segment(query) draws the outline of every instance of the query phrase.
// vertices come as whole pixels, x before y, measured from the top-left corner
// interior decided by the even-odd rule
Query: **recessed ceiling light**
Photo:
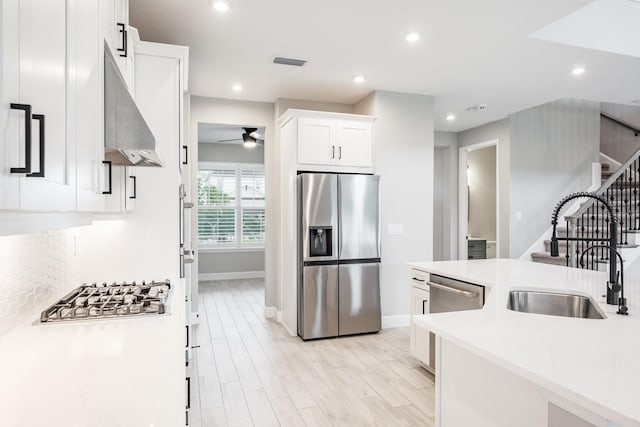
[[[448,114],[445,118],[446,120],[450,122],[454,121],[456,117],[455,116],[454,114]]]
[[[409,43],[415,43],[419,41],[421,37],[419,33],[414,31],[407,33],[406,37],[405,35],[405,40]]]
[[[354,83],[359,84],[363,83],[365,81],[365,77],[362,75],[357,75],[353,77],[353,79]]]
[[[583,75],[586,71],[587,70],[583,67],[576,67],[572,69],[571,74],[574,76],[578,76]]]
[[[243,86],[240,84],[235,84],[232,86],[232,90],[235,92],[241,92],[243,90]]]
[[[209,3],[212,9],[219,12],[224,12],[228,11],[231,7],[231,3],[230,0],[210,0]]]

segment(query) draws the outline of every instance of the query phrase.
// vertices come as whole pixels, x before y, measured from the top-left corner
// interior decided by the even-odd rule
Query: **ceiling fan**
[[[238,141],[238,142],[242,141],[244,146],[250,148],[254,147],[258,144],[260,145],[264,145],[264,136],[257,131],[257,128],[253,128],[243,127],[244,133],[242,133],[241,138],[230,139],[226,140],[222,140],[216,141],[220,143],[234,142]]]

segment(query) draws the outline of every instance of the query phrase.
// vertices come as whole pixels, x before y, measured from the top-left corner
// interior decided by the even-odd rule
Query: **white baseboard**
[[[297,336],[297,331],[291,331],[287,326],[282,320],[282,311],[278,311],[277,316],[277,320],[285,329],[291,336]]]
[[[278,315],[278,312],[276,307],[270,306],[272,307],[264,307],[264,317],[268,319],[276,319]]]
[[[265,278],[265,271],[249,271],[247,272],[239,272],[217,273],[201,273],[197,276],[199,281],[223,280],[244,279]]]
[[[382,329],[394,328],[399,327],[410,327],[410,317],[409,313],[404,315],[398,315],[382,316]]]

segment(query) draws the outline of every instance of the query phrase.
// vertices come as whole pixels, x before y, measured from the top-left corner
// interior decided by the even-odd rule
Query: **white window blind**
[[[260,166],[235,164],[227,165],[208,163],[201,163],[198,175],[198,233],[201,246],[206,247],[252,247],[264,245],[265,229],[265,186],[264,169]]]

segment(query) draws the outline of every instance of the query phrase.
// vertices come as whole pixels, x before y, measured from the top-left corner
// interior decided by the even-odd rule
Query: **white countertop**
[[[162,315],[38,325],[28,322],[14,329],[0,339],[0,425],[18,427],[48,426],[53,427],[107,426],[112,427],[175,427],[185,424],[184,283],[182,279],[171,280],[170,313]]]
[[[428,262],[415,262],[408,265],[420,270],[486,286],[484,309],[478,310],[414,316],[416,323],[480,356],[493,362],[592,412],[623,426],[640,427],[640,285],[625,282],[625,295],[628,299],[629,317],[615,314],[617,307],[606,305],[602,296],[606,290],[607,273],[507,259]],[[587,293],[597,300],[607,316],[607,320],[580,319],[514,312],[506,308],[509,290],[518,287],[557,290],[569,290]]]

